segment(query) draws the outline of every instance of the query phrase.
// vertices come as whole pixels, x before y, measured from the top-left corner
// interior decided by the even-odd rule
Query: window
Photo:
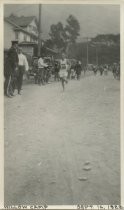
[[[24,41],[27,41],[27,36],[28,35],[24,34]]]
[[[33,42],[33,38],[31,37],[30,36],[30,41]]]
[[[16,30],[15,33],[15,39],[18,40],[19,34]]]

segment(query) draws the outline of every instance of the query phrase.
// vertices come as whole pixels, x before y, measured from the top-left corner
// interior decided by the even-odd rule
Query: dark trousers
[[[59,72],[57,71],[55,71],[54,75],[54,79],[55,81],[58,80],[59,82]]]
[[[19,93],[22,87],[23,79],[24,70],[24,66],[20,66],[18,67],[17,80],[17,87],[18,93]]]
[[[5,76],[4,89],[4,94],[8,96],[13,94],[16,86],[16,82],[15,75],[13,74],[9,75],[7,75]]]
[[[40,86],[42,82],[42,86],[44,84],[45,80],[45,72],[44,68],[40,68],[39,67],[37,77],[38,83]]]

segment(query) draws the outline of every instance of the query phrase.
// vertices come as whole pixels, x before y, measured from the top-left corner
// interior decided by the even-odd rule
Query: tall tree
[[[59,22],[56,24],[52,24],[50,28],[50,34],[49,32],[50,38],[49,43],[50,45],[50,40],[54,47],[55,47],[60,51],[58,52],[65,51],[67,52],[67,55],[69,50],[70,44],[75,43],[78,36],[79,36],[80,26],[78,20],[72,15],[71,15],[66,19],[67,23],[64,27],[63,24],[60,22]]]
[[[67,36],[69,42],[74,43],[75,43],[78,36],[79,36],[80,26],[78,20],[72,15],[71,15],[67,18],[66,22],[67,20],[67,25],[65,27],[66,36]]]
[[[59,49],[57,50],[63,50],[65,47],[65,42],[66,44],[65,40],[65,36],[66,36],[64,28],[62,23],[60,22],[56,23],[58,24],[52,24],[50,28],[50,32],[49,34],[51,38],[52,42],[54,45],[55,46]]]

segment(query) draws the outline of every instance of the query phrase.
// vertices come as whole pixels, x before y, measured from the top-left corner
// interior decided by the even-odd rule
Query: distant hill
[[[111,34],[100,34],[93,38],[88,43],[88,57],[89,63],[93,63],[96,64],[98,60],[98,64],[102,64],[106,63],[111,64],[111,63],[120,61],[120,34],[115,35]],[[87,42],[82,42],[80,43],[76,43],[70,46],[69,52],[69,56],[70,58],[74,58],[82,61],[84,66],[85,64],[86,66],[87,56]]]
[[[90,41],[96,43],[110,46],[111,45],[120,45],[120,34],[115,35],[113,34],[101,34],[99,35],[98,35],[94,38],[90,39],[92,40]]]

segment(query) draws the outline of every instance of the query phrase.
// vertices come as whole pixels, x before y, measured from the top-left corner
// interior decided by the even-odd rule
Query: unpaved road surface
[[[61,86],[59,82],[49,84],[45,86],[39,86],[32,83],[23,86],[23,92],[21,96],[17,95],[11,99],[5,98],[5,205],[24,204],[38,204],[57,205],[92,204],[120,204],[120,130],[119,107],[120,105],[119,90],[120,81],[114,80],[111,73],[107,76],[95,76],[92,74],[82,77],[80,81],[70,81],[66,88],[66,92],[62,92]]]

